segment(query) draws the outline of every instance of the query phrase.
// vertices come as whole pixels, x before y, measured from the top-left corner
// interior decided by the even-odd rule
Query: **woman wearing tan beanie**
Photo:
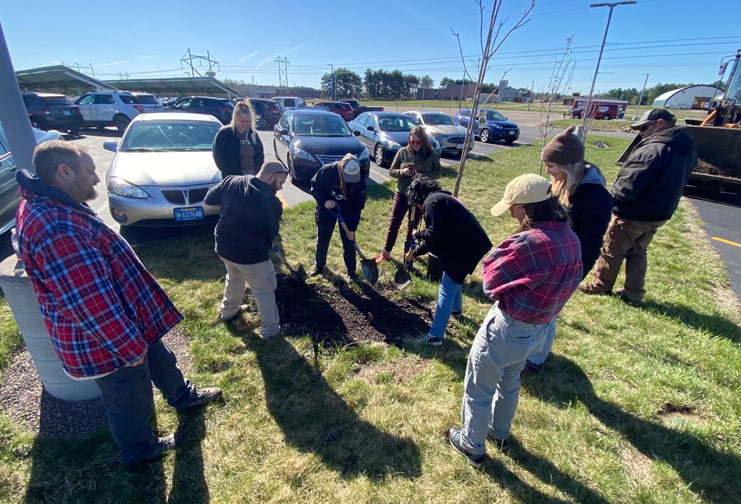
[[[598,167],[584,161],[584,146],[575,132],[575,126],[571,126],[555,136],[543,149],[541,157],[546,167],[546,172],[552,176],[551,185],[553,194],[568,210],[573,230],[579,238],[581,245],[584,278],[591,269],[599,256],[604,236],[612,214],[612,198],[605,186],[605,179]],[[555,334],[550,334],[542,351],[529,357],[526,369],[531,372],[538,372],[550,351]]]

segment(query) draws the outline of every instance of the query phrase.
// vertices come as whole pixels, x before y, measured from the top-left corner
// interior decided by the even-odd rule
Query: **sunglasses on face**
[[[643,132],[650,128],[654,123],[650,123],[648,124],[642,125],[639,129],[640,132]]]
[[[417,140],[412,140],[408,142],[410,143],[408,144],[413,145],[421,145],[422,143],[421,141]]]

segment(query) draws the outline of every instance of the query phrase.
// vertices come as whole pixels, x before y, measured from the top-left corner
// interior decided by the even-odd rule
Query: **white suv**
[[[154,95],[146,93],[139,93],[124,91],[102,91],[98,90],[86,93],[74,102],[79,106],[84,121],[83,126],[96,126],[100,128],[113,125],[117,128],[119,132],[123,132],[134,117],[141,113],[162,112],[164,108]]]

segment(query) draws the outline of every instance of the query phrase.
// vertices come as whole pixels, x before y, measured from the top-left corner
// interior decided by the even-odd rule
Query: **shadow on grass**
[[[172,486],[168,501],[173,503],[180,502],[205,503],[210,501],[209,491],[205,478],[203,457],[201,443],[206,434],[205,419],[205,407],[200,407],[195,409],[183,410],[177,410],[178,420],[178,431],[182,434],[182,439],[179,443],[175,456],[174,467],[172,478]]]
[[[69,502],[81,503],[114,502],[158,503],[165,502],[165,477],[162,460],[158,460],[127,469],[119,461],[119,452],[107,431],[102,430],[83,440],[72,440],[54,439],[39,435],[31,451],[33,462],[24,500],[28,503]],[[42,421],[53,422],[53,418],[43,414],[44,404],[42,400]],[[53,430],[41,424],[41,431]],[[156,425],[156,418],[153,414],[152,422]]]
[[[292,345],[282,337],[267,343],[253,334],[236,333],[255,354],[264,379],[266,399],[268,409],[285,436],[285,442],[303,452],[316,454],[326,466],[347,478],[362,476],[378,479],[393,475],[414,478],[421,476],[421,456],[418,448],[411,439],[403,438],[381,431],[370,423],[361,419],[326,382],[315,362],[311,363],[296,351]]]
[[[643,302],[640,308],[646,310],[653,311],[659,314],[678,320],[682,323],[692,328],[708,332],[716,336],[725,338],[736,343],[741,342],[741,328],[732,321],[717,315],[711,315],[699,313],[689,306],[664,302],[659,302],[648,300]]]
[[[584,372],[573,361],[553,353],[547,361],[548,377],[541,375],[524,378],[522,384],[535,395],[560,407],[566,407],[576,401],[581,402],[602,424],[618,433],[649,459],[668,465],[684,480],[688,488],[705,501],[719,503],[735,502],[741,494],[741,482],[738,477],[741,472],[741,459],[735,455],[715,449],[693,435],[642,419],[624,411],[617,405],[599,398],[595,393],[591,382]],[[543,476],[548,480],[553,476],[549,472],[544,472]]]

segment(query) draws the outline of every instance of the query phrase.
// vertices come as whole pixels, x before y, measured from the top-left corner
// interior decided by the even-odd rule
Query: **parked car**
[[[254,111],[256,125],[258,129],[264,130],[273,128],[280,118],[282,112],[279,103],[273,100],[253,98],[249,98],[249,101]]]
[[[305,106],[303,98],[297,97],[277,96],[272,99],[278,102],[280,106],[282,111],[285,111]]]
[[[315,108],[320,108],[327,111],[335,113],[339,115],[347,122],[353,120],[353,109],[349,104],[341,102],[333,101],[319,101],[312,106]]]
[[[164,108],[154,95],[147,93],[137,93],[125,91],[96,90],[86,93],[74,101],[79,107],[84,121],[83,126],[95,126],[101,128],[108,126],[115,126],[119,132],[123,133],[130,122],[141,113],[162,112]]]
[[[370,171],[370,158],[368,150],[351,132],[344,120],[336,114],[330,112],[308,109],[299,109],[285,112],[274,129],[274,148],[276,157],[287,165],[293,179],[301,181],[309,181],[322,165],[341,159],[346,154],[350,153],[358,157],[364,174]]]
[[[407,111],[406,114],[411,116],[420,124],[424,126],[426,131],[430,137],[438,141],[443,152],[457,154],[461,154],[465,140],[466,134],[466,128],[461,126],[457,123],[447,114],[437,111]],[[473,147],[474,143],[473,138],[469,145],[469,152]]]
[[[23,98],[32,126],[40,130],[46,131],[52,129],[68,132],[73,135],[77,135],[83,123],[83,118],[80,111],[80,107],[74,104],[70,99],[63,95],[57,94],[27,92],[23,94]]]
[[[628,103],[627,101],[603,99],[595,99],[590,104],[590,117],[599,119],[608,120],[623,117]],[[568,113],[569,117],[579,119],[583,117],[586,104],[586,98],[581,99],[575,99],[572,105],[572,109]]]
[[[520,131],[518,126],[513,122],[507,120],[507,118],[497,111],[492,109],[482,109],[478,111],[478,120],[474,125],[474,133],[483,143],[502,140],[509,145],[519,138]],[[467,127],[469,118],[471,113],[470,109],[459,110],[455,117],[456,122],[462,126]]]
[[[408,144],[409,136],[409,131],[418,125],[414,118],[404,114],[391,112],[365,112],[352,121],[348,125],[353,133],[357,135],[359,140],[373,153],[373,159],[378,166],[384,167],[391,163],[398,150]],[[441,145],[431,137],[433,147],[439,156],[441,152]]]
[[[11,229],[15,224],[15,214],[21,199],[16,180],[16,173],[17,167],[12,153],[2,124],[0,122],[0,235]],[[33,131],[37,144],[41,143],[48,140],[54,140],[63,139],[62,135],[53,131],[45,132],[33,127]]]
[[[384,111],[384,108],[379,106],[362,106],[357,99],[341,99],[340,102],[346,103],[350,105],[353,110],[352,119],[354,119],[364,112],[380,112]]]
[[[154,226],[191,225],[218,221],[219,207],[205,204],[204,199],[208,190],[220,181],[221,175],[213,159],[211,150],[215,135],[222,125],[218,119],[209,115],[188,113],[164,113],[156,114],[142,114],[133,120],[119,143],[115,141],[104,142],[104,148],[115,153],[106,176],[109,212],[121,226]]]
[[[234,105],[230,99],[223,98],[200,96],[190,96],[181,98],[173,105],[165,109],[167,112],[179,112],[205,114],[210,114],[217,118],[223,124],[228,124],[231,122]]]

